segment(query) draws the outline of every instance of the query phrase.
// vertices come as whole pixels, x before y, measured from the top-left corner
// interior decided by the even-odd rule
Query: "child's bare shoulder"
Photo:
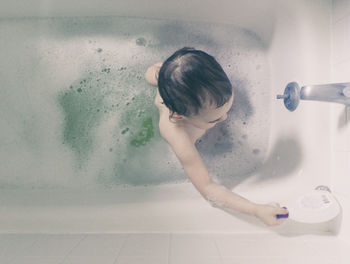
[[[194,145],[197,139],[201,137],[205,132],[205,130],[191,127],[182,124],[178,124],[170,121],[169,118],[170,113],[168,108],[163,105],[159,106],[159,112],[160,116],[159,121],[159,127],[161,136],[171,145],[177,144],[177,142],[181,141],[181,143],[185,142],[188,144]]]
[[[174,143],[181,140],[185,139],[185,140],[189,138],[189,136],[187,132],[183,127],[173,123],[169,121],[169,113],[168,113],[165,108],[164,111],[160,111],[159,127],[161,136],[169,143],[171,142]]]
[[[180,161],[185,162],[195,155],[196,149],[194,145],[194,141],[188,133],[184,127],[177,126],[169,121],[170,120],[166,121],[167,117],[164,113],[160,118],[159,127],[161,135],[167,142],[180,160]]]

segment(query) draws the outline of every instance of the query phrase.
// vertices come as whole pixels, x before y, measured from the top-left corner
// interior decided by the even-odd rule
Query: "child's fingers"
[[[286,214],[290,212],[286,209],[284,208],[283,208],[276,208],[275,212],[277,213],[275,214]]]
[[[286,221],[289,215],[287,214],[279,214],[275,215],[275,225],[280,225],[285,221]]]
[[[276,212],[275,210],[277,220],[284,219],[288,218],[289,217],[289,213],[287,209],[285,208],[286,209],[282,208],[278,208],[277,210],[276,208]]]

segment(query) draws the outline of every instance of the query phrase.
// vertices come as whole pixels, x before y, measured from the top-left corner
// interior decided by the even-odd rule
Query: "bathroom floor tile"
[[[66,258],[59,264],[101,264],[99,263],[108,264],[114,264],[116,259],[116,256],[110,256],[112,255],[103,256],[100,255],[96,256],[92,256],[88,254],[89,255],[83,256],[74,256],[67,258]]]
[[[97,263],[110,264],[198,264],[293,264],[300,263],[317,264],[350,264],[350,247],[337,237],[327,236],[309,236],[287,237],[274,234],[196,234],[178,233],[174,234],[166,233],[148,233],[143,234],[82,234],[70,235],[18,234],[0,235],[0,264],[93,264]]]
[[[200,234],[171,234],[170,251],[170,257],[175,256],[183,256],[184,258],[189,257],[219,257],[220,254],[215,243],[215,241],[212,235]]]
[[[170,234],[164,234],[151,233],[147,234],[129,234],[123,247],[122,248],[119,256],[146,257],[168,257],[169,251]]]
[[[315,251],[315,255],[316,255],[322,258],[328,258],[328,256],[331,256],[337,259],[337,264],[340,263],[350,263],[350,249],[348,245],[339,239],[323,240],[325,239],[316,240],[315,239],[307,241],[308,245]]]
[[[82,240],[70,253],[68,257],[83,256],[104,256],[109,255],[114,256],[118,255],[119,252],[124,243],[127,238],[128,234],[88,234]]]
[[[168,259],[163,257],[124,257],[126,256],[116,259],[118,260],[114,263],[112,264],[168,264]]]
[[[235,258],[222,258],[222,264],[338,264],[338,262],[334,262],[334,259],[329,258],[327,259],[317,258],[313,257],[308,258],[308,257],[304,258],[282,257],[240,257],[242,258],[237,257]]]
[[[81,234],[63,234],[61,235],[42,235],[41,239],[38,240],[33,246],[22,252],[22,256],[44,257],[65,256],[75,247],[81,242],[85,235]]]
[[[248,257],[252,256],[263,257],[281,257],[290,256],[290,248],[293,248],[293,250],[297,251],[300,256],[315,256],[315,249],[309,246],[308,243],[303,240],[297,238],[289,237],[279,237],[275,235],[265,234],[267,235],[252,234],[245,236],[244,234],[240,235],[236,235],[222,235],[216,237],[216,243],[218,247],[222,257]]]
[[[49,264],[54,263],[61,263],[64,259],[84,237],[84,235],[67,235],[65,234],[59,235],[43,234],[35,243],[17,253],[9,262],[10,264],[21,263],[45,263]],[[24,233],[23,238],[27,237]],[[45,261],[46,262],[40,262]]]
[[[222,264],[222,261],[220,257],[200,257],[202,258],[196,257],[190,257],[178,256],[174,256],[169,259],[169,264]]]
[[[64,257],[65,256],[42,257],[44,256],[21,256],[17,258],[10,262],[10,264],[60,264],[62,261]]]
[[[88,234],[69,254],[64,260],[61,264],[91,264],[100,263],[109,264],[113,264],[119,253],[128,235],[126,234]]]
[[[43,236],[39,234],[0,234],[0,263],[7,263],[17,255],[22,254],[20,253],[24,251],[28,248],[32,246]]]

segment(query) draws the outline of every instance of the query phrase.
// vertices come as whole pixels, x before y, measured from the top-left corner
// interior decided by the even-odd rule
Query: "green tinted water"
[[[237,179],[254,171],[264,157],[268,143],[269,125],[268,111],[269,81],[268,65],[263,45],[254,33],[228,25],[119,17],[86,17],[82,18],[46,18],[0,19],[0,57],[1,99],[1,153],[4,164],[0,178],[0,186],[5,188],[14,187],[44,188],[63,187],[92,188],[98,186],[109,188],[119,184],[134,185],[144,185],[183,181],[187,178],[177,158],[167,143],[161,138],[158,125],[159,119],[158,111],[153,103],[156,90],[144,80],[144,73],[149,66],[165,59],[178,49],[187,46],[202,49],[215,56],[230,78],[236,93],[235,102],[228,120],[208,131],[197,146],[208,168],[213,175],[225,180]]]

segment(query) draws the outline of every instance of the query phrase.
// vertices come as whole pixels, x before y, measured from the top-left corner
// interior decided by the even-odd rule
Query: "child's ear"
[[[184,116],[179,114],[175,112],[170,116],[168,117],[174,120],[174,121],[183,120],[185,117]]]

